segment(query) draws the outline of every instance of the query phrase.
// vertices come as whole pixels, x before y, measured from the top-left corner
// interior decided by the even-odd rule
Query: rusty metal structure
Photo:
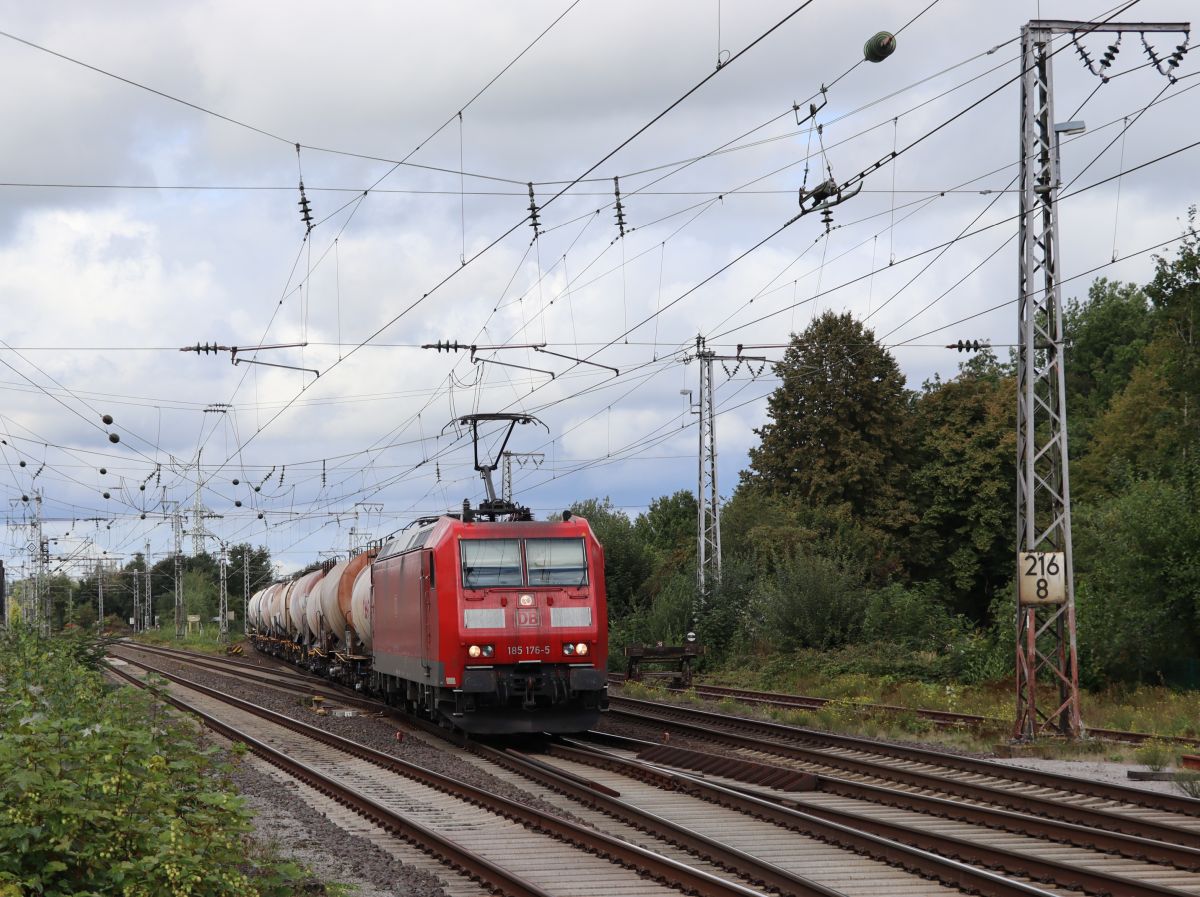
[[[1057,205],[1059,185],[1058,144],[1061,133],[1082,130],[1082,122],[1055,124],[1052,67],[1054,37],[1069,35],[1086,63],[1089,59],[1078,38],[1093,34],[1139,33],[1152,62],[1157,56],[1144,35],[1155,32],[1187,32],[1188,23],[1133,23],[1031,20],[1022,30],[1021,116],[1019,194],[1017,545],[1019,559],[1060,567],[1061,586],[1055,591],[1039,587],[1035,595],[1018,588],[1016,639],[1016,711],[1012,737],[1026,742],[1048,732],[1076,739],[1085,733],[1080,710],[1073,571],[1063,328]],[[1156,68],[1173,81],[1173,70],[1186,49],[1186,42]],[[1054,700],[1043,707],[1039,704],[1038,679],[1053,686]],[[1088,67],[1104,81],[1108,77],[1089,63]],[[1116,52],[1115,44],[1104,57],[1109,63]]]

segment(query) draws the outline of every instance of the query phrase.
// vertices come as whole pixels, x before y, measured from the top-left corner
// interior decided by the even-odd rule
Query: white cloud
[[[17,34],[286,138],[262,136],[12,42],[0,44],[1,110],[0,179],[6,182],[274,187],[265,191],[0,188],[0,292],[6,342],[31,351],[1,357],[78,411],[84,421],[4,367],[2,428],[33,465],[0,470],[10,496],[29,491],[38,464],[51,517],[111,516],[91,537],[115,553],[150,540],[165,551],[170,532],[138,486],[168,454],[191,462],[202,445],[214,531],[227,538],[265,540],[289,567],[348,540],[350,526],[382,534],[408,514],[456,505],[480,489],[467,445],[442,426],[469,410],[539,412],[552,432],[518,430],[510,449],[546,452],[550,460],[518,478],[539,509],[602,493],[633,509],[694,482],[695,428],[669,435],[697,369],[680,361],[700,332],[729,352],[738,343],[779,343],[823,309],[851,310],[891,340],[910,339],[1013,297],[1015,247],[969,274],[1015,228],[1008,222],[959,243],[917,277],[933,256],[907,257],[957,236],[995,195],[926,195],[992,172],[966,189],[1004,188],[1017,150],[1017,92],[1013,85],[897,159],[874,175],[858,197],[835,210],[828,240],[815,216],[802,219],[727,271],[692,289],[794,215],[808,137],[788,111],[853,65],[868,34],[906,22],[924,3],[839,5],[819,0],[595,170],[596,179],[551,202],[559,184],[536,185],[544,233],[536,247],[525,223],[464,269],[459,263],[520,222],[530,201],[524,182],[568,180],[586,170],[715,68],[717,12],[680,1],[661,4],[582,4],[464,113],[460,154],[467,169],[517,180],[464,179],[417,169],[395,170],[366,199],[324,188],[368,188],[389,165],[303,149],[300,166],[318,225],[303,251],[294,141],[400,158],[426,139],[565,7],[528,2],[478,7],[367,4],[334,15],[325,4],[194,3],[184,11],[151,3],[19,7],[6,27]],[[902,35],[894,58],[860,66],[832,87],[821,121],[827,155],[812,158],[808,179],[850,176],[917,138],[1016,74],[1015,42],[889,99],[888,94],[1014,38],[1037,4],[938,5]],[[1067,276],[1111,260],[1114,222],[1121,253],[1176,235],[1195,161],[1186,153],[1123,178],[1118,221],[1115,181],[1062,202],[1063,258]],[[1189,142],[1199,96],[1182,80],[1081,178],[1087,184]],[[1106,84],[1079,112],[1091,130],[1062,148],[1068,181],[1119,132],[1110,122],[1133,114],[1159,92],[1165,81],[1146,69]],[[442,340],[550,343],[551,350],[621,369],[621,374],[524,349],[480,356],[555,371],[557,378],[419,349],[420,344]],[[766,405],[757,400],[720,418],[721,491],[732,489]],[[322,377],[177,352],[195,342],[254,343],[308,341],[308,347],[261,353],[258,360],[320,368]],[[744,47],[791,8],[774,3],[723,9],[720,48]],[[1097,85],[1068,49],[1054,59],[1058,109],[1069,114]],[[965,336],[1010,343],[1016,310],[1004,309],[915,341],[933,344]],[[921,347],[895,350],[911,386],[956,366],[955,353]],[[413,160],[457,170],[461,135],[454,119]],[[702,154],[748,131],[745,142],[781,138],[700,161],[662,180],[635,171]],[[734,407],[771,387],[730,381],[719,371],[718,401]],[[1187,18],[1182,0],[1145,0],[1142,19]],[[1145,255],[1105,270],[1110,276],[1144,281],[1153,266]],[[615,243],[612,175],[619,174],[629,235]],[[189,471],[167,469],[168,498],[190,504]],[[1016,197],[1006,193],[975,227],[1012,218]],[[115,447],[90,423],[111,412],[123,441]],[[1104,11],[1097,3],[1070,2],[1061,14],[1086,18]],[[347,352],[413,303],[417,305],[360,352]],[[1128,38],[1117,67],[1141,64],[1136,39]],[[118,498],[102,501],[101,464]],[[15,557],[24,541],[14,530],[4,550]],[[679,299],[650,324],[621,333]],[[1000,67],[940,99],[943,90]],[[603,456],[633,444],[618,463]],[[1090,277],[1064,288],[1080,296]]]

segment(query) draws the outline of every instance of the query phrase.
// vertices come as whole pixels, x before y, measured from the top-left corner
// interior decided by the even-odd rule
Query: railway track
[[[818,697],[709,685],[696,685],[688,690],[708,701],[732,700],[751,705],[791,709],[817,710],[832,704],[850,708],[865,714],[879,714],[895,716],[914,716],[944,729],[966,729],[1006,736],[1011,728],[1011,721],[993,717],[932,709],[910,708],[897,705],[859,702],[847,702]],[[1086,730],[1090,737],[1125,743],[1139,744],[1152,739],[1193,747],[1200,743],[1200,737],[1172,736],[1090,727]],[[613,675],[609,681],[618,684],[625,682],[625,676]]]
[[[803,790],[784,791],[774,788],[747,788],[731,775],[696,776],[681,772],[678,765],[640,760],[639,748],[655,746],[630,743],[603,750],[567,739],[568,743],[549,747],[550,760],[564,773],[597,775],[596,770],[603,770],[598,782],[622,790],[626,800],[665,803],[659,792],[665,790],[684,794],[722,810],[711,810],[712,823],[736,830],[735,813],[759,819],[781,830],[818,838],[869,854],[881,849],[875,836],[887,845],[887,858],[961,888],[988,894],[988,884],[954,878],[962,863],[972,870],[991,869],[1009,877],[1020,876],[1051,888],[1080,890],[1085,893],[1151,897],[1198,892],[1200,875],[1141,860],[1112,857],[1094,846],[1068,847],[1047,840],[1034,819],[1023,817],[1028,826],[1023,834],[999,835],[985,823],[949,825],[942,820],[901,809],[888,809],[860,800],[848,800],[824,788],[825,781],[811,783]],[[932,855],[950,862],[945,867],[930,861]],[[911,848],[911,856],[902,857],[897,846]],[[1087,845],[1086,832],[1080,832],[1080,843]]]
[[[516,895],[651,895],[689,893],[718,897],[756,897],[764,892],[651,851],[579,824],[471,786],[214,689],[141,662],[122,660],[158,674],[174,683],[164,698],[227,738],[247,744],[253,753],[439,858],[443,862],[498,893]],[[786,892],[815,897],[839,897],[840,893],[793,877]],[[112,671],[134,685],[146,685],[137,676],[116,666]]]
[[[832,774],[843,774],[935,791],[958,798],[999,805],[1077,824],[1137,835],[1149,834],[1192,847],[1200,847],[1200,804],[1198,800],[928,750],[924,748],[829,733],[679,706],[614,696],[609,716],[660,731],[663,727],[702,741],[720,742],[735,750],[824,769]]]
[[[485,766],[505,768],[536,784],[538,796],[558,796],[573,813],[592,812],[594,825],[623,827],[626,840],[650,834],[654,850],[674,855],[681,862],[701,860],[779,893],[808,893],[789,877],[797,868],[812,876],[801,881],[836,894],[925,894],[931,881],[972,893],[1007,895],[1082,892],[1150,897],[1200,892],[1200,850],[1128,834],[1059,822],[960,800],[950,800],[823,775],[817,776],[757,761],[738,761],[743,768],[731,771],[731,759],[642,742],[603,751],[581,744],[551,745],[544,757],[530,757],[473,743],[468,746]],[[306,693],[314,682],[241,662],[236,675],[275,680],[276,686]],[[230,675],[224,660],[165,650],[160,654]],[[684,819],[688,824],[667,835],[661,831],[663,817]],[[774,781],[778,788],[747,788],[746,781]]]

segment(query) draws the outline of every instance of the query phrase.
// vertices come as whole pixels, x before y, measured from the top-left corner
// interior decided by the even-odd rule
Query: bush
[[[1188,797],[1195,799],[1200,799],[1200,773],[1193,772],[1178,774],[1175,780],[1175,787],[1183,794]]]
[[[894,642],[918,649],[940,649],[958,638],[965,627],[934,596],[935,586],[910,586],[894,583],[875,592],[868,601],[863,626],[863,637],[870,641]]]
[[[780,648],[810,647],[824,649],[841,646],[855,640],[861,633],[866,607],[866,597],[861,580],[828,558],[799,552],[779,559],[772,574],[760,582],[757,599],[758,618],[764,628],[759,635]]]
[[[1173,748],[1166,740],[1154,738],[1146,740],[1135,749],[1134,754],[1137,761],[1153,771],[1158,772],[1173,764],[1175,760],[1175,753]]]
[[[99,648],[82,636],[41,639],[29,630],[15,630],[0,638],[0,855],[0,894],[120,895],[124,897],[268,895],[292,894],[301,874],[295,867],[257,858],[249,843],[250,815],[232,789],[215,749],[200,744],[192,725],[167,714],[150,695],[110,685],[88,663]]]

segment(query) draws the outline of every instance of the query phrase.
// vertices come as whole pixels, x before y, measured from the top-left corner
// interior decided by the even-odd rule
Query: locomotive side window
[[[559,585],[582,586],[588,583],[584,540],[579,538],[526,539],[526,553],[530,586]]]
[[[460,541],[463,576],[463,586],[469,589],[511,586],[522,586],[523,578],[519,541],[515,539],[472,539]]]

